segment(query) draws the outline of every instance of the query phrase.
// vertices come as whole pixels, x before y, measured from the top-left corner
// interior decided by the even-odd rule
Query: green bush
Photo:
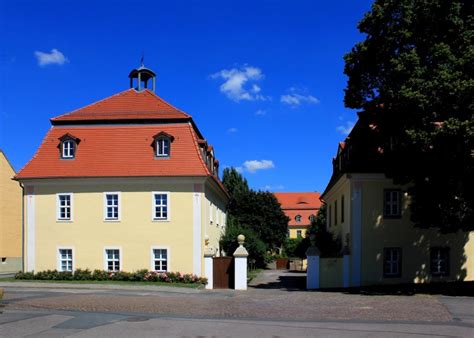
[[[76,269],[73,274],[73,279],[76,280],[90,280],[92,279],[91,272],[89,269]]]
[[[221,245],[228,256],[232,256],[235,251],[239,245],[237,241],[238,235],[243,234],[245,237],[245,241],[244,246],[249,253],[248,260],[255,260],[256,267],[265,267],[266,262],[267,258],[266,251],[266,246],[257,236],[253,231],[245,227],[241,226],[232,225],[228,225],[225,232],[220,241]]]

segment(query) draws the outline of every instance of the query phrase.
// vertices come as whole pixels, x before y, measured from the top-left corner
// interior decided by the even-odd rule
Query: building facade
[[[52,126],[36,153],[16,177],[24,186],[25,252],[24,262],[26,272],[53,269],[72,271],[78,268],[131,271],[142,269],[161,271],[174,271],[203,275],[203,260],[204,238],[209,237],[209,245],[217,249],[226,223],[226,207],[228,196],[218,176],[218,163],[213,149],[204,138],[191,117],[163,100],[154,93],[155,74],[143,66],[130,72],[130,89],[66,114],[51,119]],[[148,83],[152,84],[152,90],[148,89]]]
[[[16,173],[1,149],[0,151],[0,274],[17,272],[22,269],[22,190],[18,182],[12,180]]]
[[[415,227],[410,219],[408,186],[395,185],[392,179],[386,177],[383,165],[383,152],[377,145],[376,128],[360,118],[347,140],[339,144],[337,154],[333,161],[333,176],[322,197],[327,206],[327,227],[335,237],[339,237],[344,246],[344,251],[350,255],[350,286],[382,284],[419,283],[441,281],[463,281],[474,280],[474,232],[459,232],[452,234],[441,234],[435,229],[423,229]]]
[[[289,238],[301,238],[306,236],[306,230],[316,216],[321,205],[320,197],[320,193],[316,192],[287,192],[283,193],[273,193],[281,205],[281,207],[284,212],[290,219],[288,226],[288,232]]]

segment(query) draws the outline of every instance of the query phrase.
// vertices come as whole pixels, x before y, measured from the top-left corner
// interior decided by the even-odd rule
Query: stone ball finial
[[[245,236],[242,234],[241,234],[237,237],[238,243],[238,244],[242,246],[244,244],[245,240]]]

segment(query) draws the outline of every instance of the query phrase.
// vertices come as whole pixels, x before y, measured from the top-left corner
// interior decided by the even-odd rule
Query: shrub
[[[122,271],[112,272],[101,270],[95,270],[91,272],[89,269],[77,269],[76,271],[72,272],[52,270],[47,270],[34,273],[35,272],[19,272],[15,274],[15,279],[24,280],[81,280],[85,281],[89,280],[94,281],[104,281],[108,280],[119,281],[157,282],[178,283],[176,282],[191,284],[207,284],[207,279],[193,274],[183,274],[179,272],[163,272],[149,271],[145,269],[129,272]]]

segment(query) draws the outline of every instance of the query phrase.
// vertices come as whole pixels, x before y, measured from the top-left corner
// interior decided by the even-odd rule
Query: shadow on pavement
[[[263,283],[249,286],[256,289],[278,289],[284,291],[301,291],[306,289],[306,274],[302,274],[300,275],[295,275],[287,276],[283,275],[278,277],[278,281]]]

